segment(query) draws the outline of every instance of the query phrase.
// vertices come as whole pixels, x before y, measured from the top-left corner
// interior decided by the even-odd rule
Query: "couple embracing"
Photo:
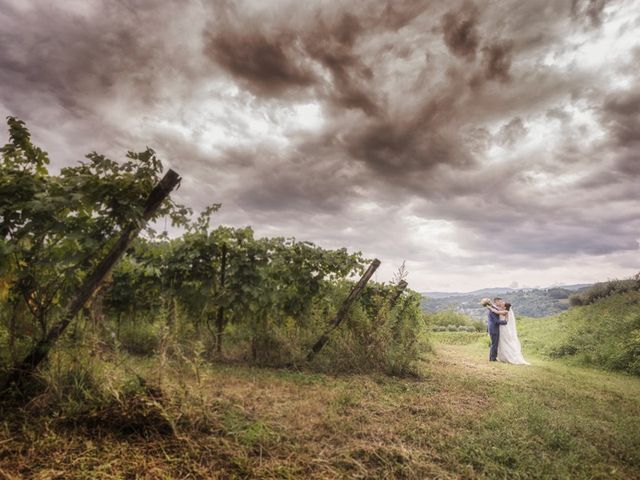
[[[529,365],[522,355],[521,346],[517,334],[515,316],[510,304],[505,302],[502,298],[496,297],[492,302],[489,298],[482,299],[481,304],[488,309],[488,317],[487,324],[491,342],[489,356],[489,361],[499,361],[514,364]]]

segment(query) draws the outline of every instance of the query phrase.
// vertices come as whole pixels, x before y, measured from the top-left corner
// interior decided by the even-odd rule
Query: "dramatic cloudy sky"
[[[640,269],[640,0],[336,0],[332,1],[266,0],[242,1],[74,0],[56,1],[0,0],[0,114],[17,116],[27,121],[37,142],[51,153],[54,169],[75,162],[92,149],[120,159],[126,150],[152,146],[184,179],[177,199],[197,210],[212,202],[224,203],[217,221],[237,226],[252,225],[260,235],[294,236],[328,247],[346,246],[384,261],[377,279],[385,281],[405,258],[412,287],[421,290],[466,290],[487,286],[528,286],[591,281],[629,275]]]

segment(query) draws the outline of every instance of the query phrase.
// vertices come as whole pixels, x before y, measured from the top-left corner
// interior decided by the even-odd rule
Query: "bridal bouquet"
[[[492,305],[492,303],[491,299],[487,298],[482,298],[480,302],[481,305],[485,307]]]

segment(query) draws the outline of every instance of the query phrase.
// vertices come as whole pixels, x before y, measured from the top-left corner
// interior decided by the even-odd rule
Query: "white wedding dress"
[[[514,364],[529,365],[522,355],[521,346],[517,333],[515,316],[512,309],[508,313],[506,325],[500,325],[500,334],[498,346],[497,360],[502,362]]]

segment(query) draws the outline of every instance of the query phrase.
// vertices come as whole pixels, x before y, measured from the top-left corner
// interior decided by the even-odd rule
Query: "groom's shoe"
[[[497,361],[497,359],[489,359],[489,361],[493,362]]]

